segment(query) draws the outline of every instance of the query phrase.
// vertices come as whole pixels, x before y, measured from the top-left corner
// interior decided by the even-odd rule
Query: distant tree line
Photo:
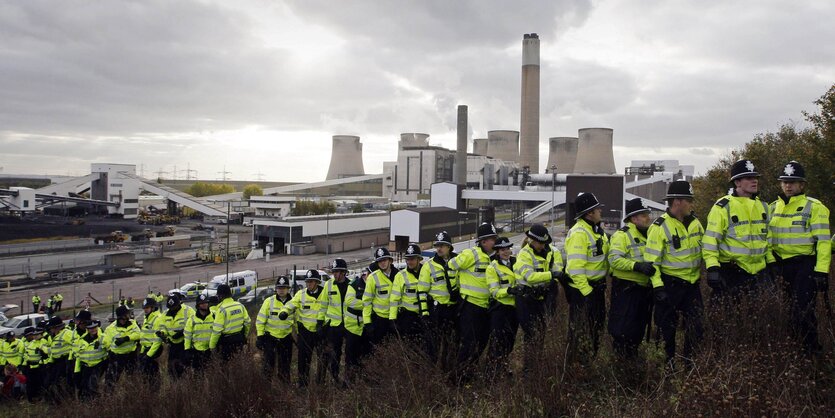
[[[300,200],[296,200],[294,206],[291,211],[291,216],[323,215],[323,214],[336,212],[336,205],[330,202],[326,201]]]

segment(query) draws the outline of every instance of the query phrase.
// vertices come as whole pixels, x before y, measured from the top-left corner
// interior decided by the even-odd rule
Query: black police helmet
[[[643,213],[650,213],[650,208],[646,205],[642,198],[638,197],[638,198],[631,199],[626,202],[625,209],[626,213],[624,217],[624,222],[628,221],[631,216],[637,215]]]
[[[128,318],[129,316],[130,311],[127,307],[123,306],[120,306],[116,308],[115,313],[116,317],[119,318]]]
[[[305,275],[305,281],[314,281],[321,282],[321,276],[318,270],[313,269],[309,269]]]
[[[152,308],[156,308],[157,306],[157,301],[153,298],[145,298],[142,305],[143,308],[149,307]]]
[[[580,219],[584,215],[589,212],[598,207],[604,206],[601,204],[593,193],[583,192],[576,197],[574,202],[575,214],[575,220]]]
[[[739,160],[732,165],[730,172],[730,181],[732,181],[743,178],[752,177],[758,177],[761,175],[755,171],[755,167],[752,161],[748,160]]]
[[[36,334],[37,332],[35,327],[29,327],[25,328],[23,335],[26,336],[28,336]]]
[[[693,190],[692,186],[688,181],[682,180],[678,180],[670,183],[667,194],[665,198],[666,200],[678,198],[685,199],[693,199]]]
[[[231,288],[228,284],[222,284],[218,286],[217,291],[217,295],[220,297],[229,297],[232,295]]]
[[[778,178],[778,180],[783,181],[806,181],[805,176],[805,169],[799,162],[792,160],[785,165],[782,173]]]
[[[499,236],[494,226],[490,223],[485,222],[480,225],[477,230],[477,240],[480,241],[489,238],[494,237],[494,238]]]
[[[442,231],[437,234],[434,241],[433,246],[443,245],[447,245],[452,246],[452,241],[451,237],[447,231]]]
[[[536,241],[544,244],[548,244],[552,242],[552,238],[549,233],[547,229],[544,225],[538,223],[532,225],[526,233],[526,236]]]
[[[384,259],[388,259],[393,260],[393,258],[390,253],[388,249],[384,247],[381,247],[376,250],[374,254],[375,258],[375,262],[378,262]]]
[[[58,317],[57,316],[53,316],[47,321],[46,328],[52,328],[64,325],[62,320]]]
[[[86,321],[90,321],[92,318],[91,312],[86,310],[82,310],[75,316],[76,322]]]
[[[287,288],[291,287],[289,279],[287,276],[279,276],[275,284],[276,289],[277,288]]]
[[[405,258],[422,258],[422,252],[420,246],[414,243],[410,243],[407,247],[405,252],[404,255]]]
[[[333,260],[330,267],[331,271],[343,271],[347,272],[348,268],[347,261],[341,258],[338,258]]]
[[[513,244],[507,237],[499,237],[494,247],[495,249],[510,248],[514,245]]]

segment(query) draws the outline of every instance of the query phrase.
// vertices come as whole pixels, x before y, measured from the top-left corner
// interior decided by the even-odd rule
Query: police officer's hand
[[[166,335],[165,334],[162,330],[159,330],[155,332],[155,334],[156,336],[161,339],[165,339]]]
[[[721,290],[723,287],[721,276],[720,278],[719,268],[714,266],[709,268],[707,272],[707,283],[710,288],[714,290]]]
[[[99,349],[101,344],[100,345],[100,341],[97,340],[94,345],[94,349]]]
[[[524,286],[522,285],[514,285],[516,286],[512,286],[507,289],[507,293],[514,296],[518,296],[523,294],[524,292]]]
[[[633,271],[638,272],[647,276],[652,276],[655,274],[656,270],[653,264],[649,262],[636,262],[633,267]]]
[[[127,336],[123,336],[115,339],[114,340],[115,345],[121,345],[123,344],[129,340],[129,337]]]
[[[653,289],[653,296],[656,304],[663,304],[667,303],[668,299],[668,296],[666,290],[662,287],[658,287]]]
[[[280,320],[286,320],[288,318],[289,314],[287,312],[281,311],[278,316]]]
[[[262,350],[264,349],[266,341],[266,335],[261,335],[256,337],[256,343],[255,345],[257,349]]]
[[[565,277],[565,273],[562,271],[558,271],[560,270],[556,271],[552,271],[551,274],[551,279],[554,280],[560,280],[564,278]]]
[[[184,337],[184,331],[180,330],[180,331],[175,332],[172,336],[173,339],[178,339]]]
[[[815,284],[816,288],[819,292],[828,292],[828,286],[829,278],[827,273],[817,272],[816,271],[811,274],[811,277]]]

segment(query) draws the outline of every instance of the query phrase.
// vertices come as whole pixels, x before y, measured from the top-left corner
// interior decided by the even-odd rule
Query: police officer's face
[[[418,266],[420,259],[421,258],[415,257],[407,257],[406,260],[407,267],[410,269],[414,269]]]
[[[306,285],[308,290],[315,290],[318,285],[318,281],[314,280],[306,280]]]
[[[630,219],[635,225],[641,228],[648,228],[651,223],[651,219],[649,213],[641,213],[636,215],[633,215]]]
[[[535,251],[539,252],[543,250],[547,244],[535,240],[531,240],[529,244]],[[500,256],[501,254],[501,249],[499,252]]]
[[[391,259],[385,258],[377,262],[377,264],[380,270],[388,270],[391,264]]]
[[[497,239],[495,237],[492,237],[481,240],[481,245],[483,249],[487,252],[492,252],[492,251]]]
[[[277,296],[284,297],[288,294],[288,288],[284,287],[280,287],[276,289]]]
[[[598,207],[589,212],[587,216],[587,219],[593,223],[598,223],[602,221],[602,208]]]
[[[441,245],[437,245],[434,247],[438,255],[443,258],[449,255],[449,246],[448,246],[444,244],[439,244]]]
[[[784,194],[788,197],[796,196],[802,193],[804,188],[804,183],[800,181],[781,181],[781,188]]]
[[[205,311],[209,309],[209,305],[207,301],[206,302],[202,302],[197,304],[197,306],[198,310]]]
[[[346,272],[341,270],[335,270],[331,272],[331,273],[334,278],[337,282],[339,282],[343,281],[346,276]]]
[[[498,249],[498,254],[501,260],[509,260],[512,254],[512,250],[511,246],[506,248],[502,248]]]
[[[152,307],[148,306],[144,307],[143,306],[143,311],[145,315],[149,315],[152,311],[153,310]]]
[[[738,194],[744,194],[748,195],[757,193],[758,189],[758,177],[746,177],[739,179],[735,180],[735,184],[738,192]]]

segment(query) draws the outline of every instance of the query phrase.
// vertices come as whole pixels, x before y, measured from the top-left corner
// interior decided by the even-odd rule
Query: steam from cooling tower
[[[616,172],[613,154],[613,130],[609,128],[585,128],[578,131],[578,145],[576,162],[574,169],[574,173],[583,174],[615,174]]]
[[[362,146],[359,136],[343,135],[334,135],[332,138],[332,154],[329,168],[326,180],[365,175],[362,157]]]
[[[424,147],[429,145],[429,140],[428,142],[429,135],[424,133],[400,133],[399,149],[402,149],[404,147],[414,147],[412,146]]]
[[[549,156],[546,171],[552,174],[552,167],[556,166],[556,173],[561,174],[565,173],[569,174],[574,172],[577,157],[578,147],[578,137],[553,137],[549,139]]]
[[[453,172],[453,182],[460,185],[466,185],[467,167],[467,148],[468,126],[468,107],[465,105],[459,105],[457,109],[457,147],[455,155],[455,166]]]
[[[539,173],[539,141],[540,97],[540,56],[539,37],[535,32],[530,34],[524,34],[522,44],[523,48],[521,98],[520,146],[519,161],[522,166],[528,166],[531,173]]]

